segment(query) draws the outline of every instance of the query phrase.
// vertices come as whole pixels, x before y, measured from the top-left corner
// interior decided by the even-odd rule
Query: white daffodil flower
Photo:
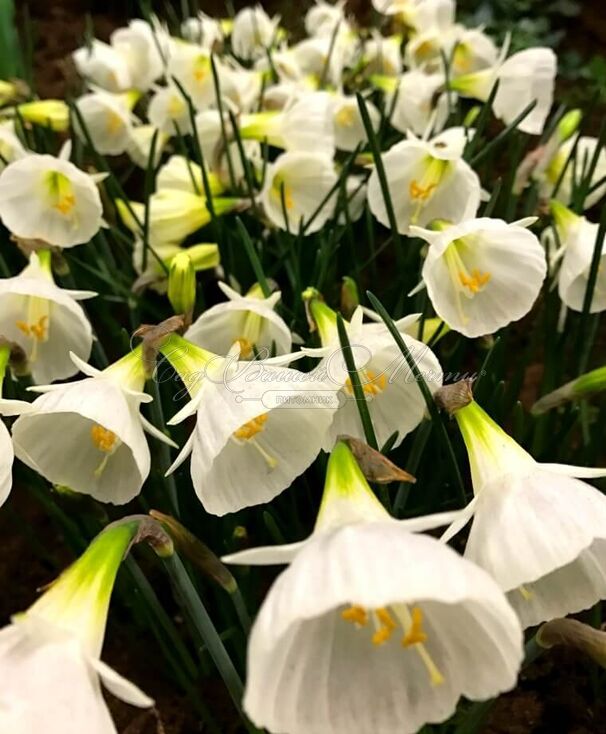
[[[548,163],[541,178],[541,193],[546,200],[552,196],[556,184],[561,180],[556,196],[557,200],[568,206],[572,202],[575,186],[579,185],[581,178],[586,175],[596,153],[598,141],[595,137],[580,136],[577,142],[575,138],[568,139],[561,145]],[[597,156],[595,168],[591,177],[587,194],[583,203],[583,209],[588,210],[600,201],[606,192],[606,183],[596,185],[606,177],[606,150],[602,147]],[[569,159],[575,147],[576,164]]]
[[[131,128],[129,145],[126,151],[133,163],[139,167],[147,170],[150,164],[150,160],[152,144],[155,137],[154,159],[152,163],[156,167],[159,165],[162,155],[163,150],[169,140],[170,135],[157,129],[154,125],[138,125]]]
[[[347,47],[341,43],[332,42],[332,37],[317,37],[313,37],[304,39],[290,48],[289,52],[303,77],[311,77],[317,85],[321,79],[335,87],[340,87],[344,68],[346,64],[346,57]]]
[[[332,95],[326,92],[310,92],[300,96],[281,112],[265,112],[240,116],[240,133],[242,138],[263,141],[288,151],[297,151],[321,153],[332,157],[335,148],[334,135],[334,100]]]
[[[88,291],[72,291],[59,288],[54,282],[50,262],[50,251],[31,254],[29,265],[16,277],[0,279],[0,334],[21,347],[26,355],[34,383],[45,384],[70,377],[78,372],[78,368],[68,356],[71,351],[86,362],[90,356],[93,340],[92,330],[89,320],[77,301],[95,297],[96,293]]]
[[[110,599],[117,571],[133,536],[133,530],[124,525],[107,529],[93,541],[84,554],[53,583],[26,612],[13,616],[12,623],[0,630],[0,674],[4,683],[0,692],[0,731],[12,734],[29,734],[36,731],[43,731],[49,734],[79,734],[85,731],[94,734],[115,734],[116,730],[101,689],[101,684],[116,697],[134,706],[145,708],[153,705],[153,701],[131,682],[100,660]]]
[[[145,381],[141,349],[138,348],[101,372],[72,356],[76,364],[87,377],[71,383],[31,388],[43,394],[32,403],[32,409],[18,418],[12,429],[16,457],[53,483],[90,496],[102,502],[124,504],[138,495],[150,470],[150,454],[143,430],[168,444],[175,446],[163,433],[153,427],[139,412],[141,402],[151,402],[151,398],[142,392]]]
[[[438,232],[411,226],[411,235],[420,237],[431,244],[421,273],[435,312],[453,329],[470,338],[491,334],[510,323],[519,320],[529,312],[538,296],[547,271],[545,252],[537,237],[526,228],[537,220],[531,218],[510,224],[498,219],[478,218],[453,225],[441,224]]]
[[[469,29],[462,25],[456,24],[446,28],[434,26],[423,32],[415,35],[406,46],[405,59],[408,66],[413,69],[420,69],[429,73],[440,73],[444,75],[444,57],[450,60],[448,71],[451,78],[476,72],[496,65],[500,54],[493,40],[480,29]]]
[[[182,25],[182,33],[184,38],[190,42],[198,45],[208,51],[212,51],[216,44],[222,43],[223,39],[223,30],[219,21],[200,11],[196,16],[185,20]]]
[[[409,139],[395,145],[382,155],[382,159],[399,233],[408,234],[411,225],[424,226],[433,220],[439,218],[457,222],[472,218],[476,213],[480,204],[481,186],[478,176],[461,157],[465,141],[465,132],[463,128],[452,128],[428,141],[420,140],[409,134]],[[371,212],[386,227],[391,226],[377,173],[374,169],[368,181],[368,201]]]
[[[416,6],[420,4],[423,0],[372,0],[372,5],[377,12],[386,15],[392,15],[399,16],[407,22],[412,18]]]
[[[191,99],[196,108],[205,108],[215,101],[215,90],[212,70],[210,53],[200,46],[184,42],[174,42],[173,50],[168,67],[168,74],[169,78],[175,77],[181,84],[187,94]]]
[[[125,152],[130,146],[133,123],[131,110],[138,97],[137,93],[114,94],[103,91],[89,93],[79,98],[76,104],[95,148],[100,153],[106,155],[119,155]],[[86,141],[86,137],[77,121],[74,129],[82,140]]]
[[[196,413],[197,421],[193,432],[170,471],[175,470],[191,453],[191,476],[195,491],[207,512],[218,516],[270,501],[285,489],[313,462],[320,450],[336,405],[334,390],[329,384],[312,376],[279,365],[294,360],[297,355],[288,355],[255,362],[236,362],[233,353],[225,360],[173,334],[160,349],[162,353],[178,373],[193,398],[168,424],[175,424]]]
[[[332,159],[321,153],[297,151],[283,153],[267,168],[265,183],[260,198],[267,216],[274,225],[280,228],[297,232],[301,226],[305,226],[308,234],[320,230],[333,214],[336,193],[327,200],[331,190],[335,188],[338,178]]]
[[[188,104],[186,99],[176,85],[170,84],[164,87],[158,87],[151,99],[148,109],[148,118],[153,127],[158,129],[169,137],[177,134],[177,129],[182,135],[191,134],[193,128]]]
[[[398,35],[384,37],[375,31],[370,38],[364,42],[362,59],[365,65],[365,72],[368,74],[376,74],[390,76],[399,76],[402,72],[403,68],[402,53],[401,49],[402,43],[402,37]]]
[[[27,152],[15,131],[14,121],[0,121],[0,174],[6,166],[14,161],[27,155]]]
[[[153,26],[144,20],[134,19],[129,22],[128,26],[116,29],[111,35],[110,41],[112,46],[125,60],[129,70],[131,87],[141,92],[146,92],[163,75],[166,62],[169,56],[170,38],[167,31],[157,21]]]
[[[263,75],[255,69],[250,70],[239,66],[234,61],[223,67],[219,67],[221,90],[221,94],[224,100],[224,106],[230,106],[237,113],[247,113],[258,110],[263,86]]]
[[[483,101],[488,99],[494,84],[498,81],[499,85],[493,103],[493,113],[506,124],[511,124],[531,102],[537,102],[534,108],[519,124],[517,129],[532,135],[540,135],[552,105],[557,65],[557,59],[552,49],[539,47],[527,49],[514,54],[494,67],[473,73],[462,75],[451,80],[450,87],[462,95]]]
[[[559,240],[563,250],[563,254],[558,277],[558,289],[561,300],[568,308],[582,313],[589,279],[592,260],[599,232],[599,224],[590,222],[586,217],[577,215],[557,201],[553,201],[551,205]],[[606,310],[606,242],[602,242],[596,281],[589,309],[589,313],[598,313]]]
[[[383,323],[362,324],[363,310],[358,307],[350,323],[345,324],[358,374],[378,442],[382,446],[396,431],[398,436],[394,446],[398,446],[407,434],[416,428],[423,418],[426,405],[418,384],[394,340]],[[365,436],[356,403],[352,383],[347,371],[340,345],[336,323],[336,313],[321,300],[312,288],[304,293],[310,314],[316,324],[323,348],[302,350],[307,354],[324,358],[317,368],[318,372],[326,373],[328,380],[339,393],[339,405],[323,445],[325,450],[330,451],[339,435],[348,435],[364,440]],[[407,333],[408,328],[418,321],[418,313],[399,320],[396,324],[429,388],[433,392],[442,385],[443,373],[437,358],[427,346]]]
[[[368,138],[363,122],[356,97],[338,95],[334,100],[333,122],[335,143],[338,150],[354,151],[357,146],[367,142]],[[377,108],[371,103],[367,102],[366,106],[373,129],[377,132],[381,120],[381,116]]]
[[[393,110],[390,120],[393,127],[405,134],[410,130],[417,135],[422,135],[430,127],[434,130],[441,130],[446,122],[449,112],[447,93],[438,93],[439,89],[444,86],[444,77],[441,73],[427,74],[419,70],[412,70],[403,74],[397,83],[393,80],[385,79],[385,83],[375,80],[379,87],[387,90],[386,106],[388,110]]]
[[[250,60],[264,55],[266,51],[274,42],[280,20],[279,16],[270,18],[260,4],[253,7],[242,8],[234,17],[231,35],[231,43],[235,55],[244,60]]]
[[[455,24],[456,5],[455,0],[417,0],[414,4],[413,8],[408,14],[406,21],[418,34],[425,32],[430,29],[437,29],[446,34]]]
[[[606,476],[606,470],[555,464],[538,463],[494,422],[474,401],[454,412],[468,451],[475,497],[463,516],[447,532],[445,538],[451,537],[474,517],[464,556],[487,570],[506,593],[525,627],[588,608],[606,596],[606,497],[599,491],[578,479]]]
[[[24,239],[38,239],[56,247],[67,248],[87,242],[97,233],[102,224],[102,205],[96,183],[101,177],[84,173],[68,160],[70,148],[68,143],[60,154],[66,158],[42,154],[30,154],[8,165],[0,175],[0,219],[13,234]]]
[[[323,0],[316,0],[314,4],[309,7],[305,16],[305,28],[308,36],[331,37],[335,31],[335,27],[342,26],[345,31],[349,30],[349,24],[344,14],[345,1],[341,0],[334,4],[326,2]]]
[[[281,296],[279,290],[265,299],[259,285],[255,284],[246,294],[242,295],[221,281],[218,286],[227,298],[227,302],[218,304],[206,310],[186,332],[185,337],[195,344],[218,355],[227,355],[233,344],[237,342],[239,346],[241,359],[255,358],[255,350],[263,356],[283,355],[291,352],[292,342],[292,335],[284,320],[276,313],[275,308]]]
[[[391,518],[373,494],[346,444],[338,443],[330,457],[323,500],[313,535],[304,542],[279,547],[254,549],[223,558],[224,562],[244,564],[290,564],[274,583],[253,626],[248,649],[248,673],[243,706],[253,723],[274,732],[340,734],[413,734],[428,724],[438,723],[452,716],[460,696],[482,701],[514,687],[522,658],[522,635],[518,619],[491,576],[432,538],[418,533],[444,524],[451,512],[399,522]]]
[[[118,93],[127,91],[132,88],[131,72],[126,58],[115,48],[94,38],[92,43],[88,46],[77,49],[72,55],[78,73],[89,82],[110,92]]]
[[[181,155],[173,155],[159,168],[156,178],[156,186],[158,191],[165,190],[175,190],[184,191],[196,195],[201,195],[205,193],[202,169],[198,164]],[[210,192],[213,196],[222,194],[224,188],[218,176],[211,171],[207,171],[206,174]]]

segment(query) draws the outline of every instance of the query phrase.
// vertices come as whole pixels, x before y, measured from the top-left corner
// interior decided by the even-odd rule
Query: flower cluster
[[[549,47],[510,52],[508,37],[500,48],[484,30],[456,23],[454,0],[373,0],[377,28],[360,28],[344,2],[317,0],[305,16],[306,36],[298,41],[258,5],[229,18],[185,17],[177,29],[153,16],[114,30],[108,43],[92,38],[72,55],[83,89],[73,101],[22,99],[10,83],[0,87],[0,430],[0,503],[8,500],[15,464],[63,494],[84,496],[104,519],[120,517],[118,507],[134,502],[146,511],[159,497],[187,525],[197,525],[180,507],[203,506],[202,521],[223,530],[224,564],[285,565],[263,602],[248,639],[248,672],[241,702],[246,722],[279,734],[411,734],[454,715],[461,697],[482,702],[514,687],[523,662],[524,629],[589,608],[606,597],[606,497],[583,480],[606,476],[606,470],[549,462],[559,447],[528,451],[487,414],[487,395],[451,378],[491,344],[485,367],[503,335],[521,345],[519,321],[555,305],[559,315],[544,350],[555,358],[572,319],[579,319],[580,373],[585,372],[599,313],[606,310],[606,243],[592,211],[606,193],[604,140],[583,134],[579,110],[553,112],[557,59]],[[34,605],[0,632],[0,668],[9,682],[0,697],[0,730],[20,734],[36,730],[114,732],[98,681],[127,702],[147,708],[153,701],[99,660],[111,587],[135,532],[128,524],[109,527]],[[449,482],[413,512],[404,511],[412,475],[401,475],[397,501],[370,485],[395,479],[391,451],[414,472],[432,430],[448,448],[431,467],[450,460],[462,493],[452,501]],[[306,492],[305,512],[312,508],[320,474],[325,487],[312,534],[304,541],[240,550],[220,518],[241,512],[240,540],[257,512],[281,539],[285,538],[267,507],[291,513],[300,538],[305,520],[280,495]],[[203,640],[239,706],[221,637]],[[456,458],[457,424],[468,456],[471,502]],[[372,293],[366,307],[358,289],[372,282],[390,304],[389,313]],[[60,666],[71,686],[57,691],[50,670]],[[233,594],[234,577],[214,558],[213,575],[229,574],[226,587]],[[444,527],[441,539],[425,533]],[[471,523],[465,543],[457,536]]]

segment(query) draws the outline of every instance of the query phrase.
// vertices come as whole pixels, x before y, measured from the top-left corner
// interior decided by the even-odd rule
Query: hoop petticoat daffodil
[[[335,391],[328,382],[280,365],[304,355],[288,355],[254,362],[237,362],[237,351],[224,358],[213,354],[174,334],[164,342],[161,352],[177,372],[193,399],[168,422],[173,425],[192,415],[197,415],[196,425],[190,437],[170,471],[174,471],[191,453],[191,475],[195,491],[207,511],[212,514],[222,515],[271,500],[288,487],[314,460],[319,452],[336,406]]]
[[[269,17],[261,5],[240,9],[234,18],[231,33],[231,41],[234,53],[243,60],[248,60],[262,56],[266,53],[266,49],[271,46],[275,39],[280,20],[280,16]]]
[[[545,252],[537,237],[526,228],[536,221],[534,217],[509,224],[501,220],[488,218],[478,218],[452,225],[438,222],[434,225],[439,231],[410,227],[410,234],[421,238],[431,244],[421,273],[435,312],[453,329],[471,338],[493,333],[508,324],[521,318],[529,312],[538,296],[547,271]]]
[[[152,24],[140,19],[129,20],[128,26],[118,28],[111,33],[111,44],[118,52],[126,62],[129,72],[131,87],[140,92],[148,91],[152,84],[161,77],[164,71],[165,61],[169,55],[171,40],[167,31],[154,17]]]
[[[444,75],[440,73],[428,74],[420,70],[414,69],[405,73],[397,80],[390,77],[373,77],[371,81],[387,92],[386,104],[387,110],[393,110],[390,120],[393,127],[403,133],[410,131],[417,135],[423,135],[430,124],[433,129],[438,131],[442,129],[448,117],[448,100],[445,93],[437,93],[444,84]]]
[[[568,206],[572,203],[576,179],[576,185],[580,185],[580,179],[588,174],[588,168],[594,159],[599,140],[593,137],[581,136],[577,139],[573,136],[562,143],[544,169],[544,174],[540,179],[542,194],[547,200],[552,194],[556,185],[559,181],[559,188],[555,195],[557,200]],[[582,205],[583,210],[588,210],[600,201],[606,192],[606,182],[595,186],[606,177],[606,151],[603,147],[597,155],[596,164],[589,183],[587,194]],[[570,157],[575,147],[576,164]]]
[[[140,414],[140,403],[152,401],[151,397],[142,392],[146,377],[143,367],[142,353],[140,346],[101,372],[72,356],[79,369],[89,377],[70,383],[32,388],[34,392],[44,393],[31,404],[31,409],[19,417],[12,429],[16,457],[54,484],[65,486],[76,492],[89,495],[102,502],[124,504],[137,495],[149,473],[151,456],[143,430],[174,447],[174,443]]]
[[[506,593],[525,627],[589,608],[606,596],[606,497],[599,491],[578,479],[606,476],[606,470],[537,462],[484,412],[473,400],[462,407],[452,409],[464,439],[469,458],[475,497],[462,516],[447,532],[445,539],[452,537],[473,517],[473,521],[464,556],[488,571]]]
[[[338,95],[333,102],[333,120],[335,144],[337,149],[347,151],[354,151],[358,145],[367,142],[368,138],[363,122],[356,97],[352,96]],[[374,131],[378,130],[381,120],[381,116],[374,104],[366,101],[366,106]]]
[[[590,222],[587,218],[576,214],[557,201],[551,201],[551,209],[563,254],[558,276],[558,292],[564,304],[573,311],[582,312],[589,281],[592,260],[600,228],[598,224]],[[606,238],[601,244],[601,250],[596,280],[589,309],[589,313],[597,313],[606,310]]]
[[[93,38],[90,45],[78,49],[71,55],[79,74],[85,79],[110,92],[118,93],[128,91],[132,86],[131,75],[127,59],[117,50],[108,44]]]
[[[89,320],[77,301],[95,297],[95,292],[64,290],[55,285],[50,264],[50,251],[31,253],[29,265],[16,277],[0,279],[0,334],[19,345],[25,352],[33,379],[36,384],[45,384],[70,377],[77,373],[78,368],[68,356],[72,352],[85,361],[90,357],[93,340],[92,330]]]
[[[30,154],[8,165],[0,175],[0,217],[7,228],[18,237],[26,239],[38,239],[56,247],[67,248],[87,242],[96,234],[102,225],[102,205],[96,183],[104,179],[106,174],[86,174],[68,160],[72,146],[67,142],[58,158],[48,155]]]
[[[532,135],[539,135],[543,130],[546,118],[552,106],[557,64],[557,57],[550,48],[537,47],[523,50],[514,54],[505,60],[500,60],[494,67],[456,77],[450,81],[450,87],[461,95],[486,102],[494,85],[498,81],[499,85],[492,106],[494,114],[507,125],[512,123],[530,103],[537,102],[534,108],[518,125],[518,129]],[[507,52],[506,46],[502,51]]]
[[[481,188],[478,176],[461,157],[466,138],[464,128],[453,128],[443,132],[429,141],[419,140],[409,133],[408,139],[395,145],[381,156],[399,233],[407,234],[411,225],[424,226],[434,219],[441,218],[457,222],[473,217],[479,208]],[[368,201],[371,212],[383,224],[389,228],[389,219],[377,171],[373,170],[368,183]]]
[[[110,599],[117,571],[136,531],[127,525],[109,528],[95,539],[81,557],[50,586],[26,612],[13,616],[12,623],[0,630],[0,673],[3,683],[0,693],[0,731],[12,734],[30,734],[35,731],[43,731],[49,734],[79,734],[84,731],[94,734],[115,734],[116,730],[101,690],[101,684],[121,700],[138,707],[152,707],[153,701],[136,686],[100,660]]]
[[[267,167],[265,184],[260,197],[266,215],[276,227],[296,233],[304,226],[308,234],[319,231],[333,214],[337,192],[327,200],[328,196],[335,186],[338,178],[332,159],[321,153],[296,151],[283,153]]]
[[[104,91],[95,91],[82,96],[75,103],[78,109],[97,152],[106,155],[119,155],[125,152],[130,145],[133,122],[132,108],[139,96],[137,92],[114,94]],[[86,142],[86,137],[77,119],[74,126],[79,137]]]
[[[397,431],[398,437],[394,445],[398,446],[407,434],[422,421],[425,410],[425,402],[418,384],[395,342],[383,323],[362,324],[363,312],[359,307],[354,313],[350,323],[345,324],[362,388],[378,442],[381,446]],[[324,358],[317,369],[327,374],[329,380],[339,395],[339,405],[324,441],[324,449],[330,451],[338,435],[349,435],[361,439],[365,438],[351,382],[347,372],[337,332],[336,313],[321,300],[312,288],[304,293],[311,315],[317,327],[322,343],[321,349],[302,349],[306,354]],[[397,321],[396,325],[407,345],[429,389],[433,392],[442,385],[442,369],[434,353],[424,344],[405,332],[420,316],[414,314]]]
[[[392,519],[374,496],[346,444],[338,443],[330,456],[322,504],[313,534],[305,541],[289,545],[248,550],[223,558],[228,563],[263,565],[290,563],[272,587],[253,626],[248,648],[248,675],[243,705],[250,719],[259,727],[296,734],[319,732],[323,734],[414,734],[427,723],[440,723],[452,714],[460,697],[483,700],[514,687],[522,656],[522,634],[517,618],[493,579],[435,539],[415,533],[437,527],[458,513],[443,513],[401,522]]]
[[[218,283],[219,287],[227,298],[227,302],[218,304],[205,311],[186,332],[185,337],[195,344],[219,355],[227,355],[235,341],[240,346],[240,359],[248,359],[255,358],[255,349],[264,357],[290,353],[292,345],[292,336],[286,322],[274,311],[281,296],[279,290],[265,299],[258,283],[254,285],[244,296],[223,283]]]
[[[152,142],[156,138],[153,163],[154,167],[159,165],[163,150],[169,140],[169,135],[150,124],[145,125],[137,125],[131,128],[129,145],[126,152],[135,165],[145,170],[149,167]]]

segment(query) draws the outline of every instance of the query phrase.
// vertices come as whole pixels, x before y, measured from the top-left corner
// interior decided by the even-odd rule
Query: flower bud
[[[32,124],[48,127],[57,132],[64,132],[68,130],[70,125],[69,116],[69,109],[66,103],[62,100],[47,99],[29,102],[19,105],[17,109],[20,116],[23,120]]]
[[[176,314],[183,314],[187,322],[191,322],[196,299],[196,272],[190,256],[184,252],[175,256],[171,262],[168,281],[168,298]]]
[[[558,124],[556,131],[558,139],[562,143],[569,139],[577,131],[582,120],[582,112],[578,109],[573,109],[564,115]]]

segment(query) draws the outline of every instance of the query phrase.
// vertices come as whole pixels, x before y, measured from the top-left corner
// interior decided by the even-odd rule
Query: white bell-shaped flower
[[[102,91],[85,94],[75,102],[96,150],[103,155],[119,155],[125,152],[130,145],[132,128],[133,124],[131,110],[132,104],[137,100],[135,95],[123,94],[119,95]],[[80,138],[86,141],[86,137],[77,121],[75,129]]]
[[[255,6],[243,8],[234,16],[231,38],[232,47],[235,55],[244,60],[250,60],[264,55],[275,39],[280,17],[270,18],[260,4]]]
[[[394,108],[390,119],[393,126],[402,133],[406,133],[410,130],[417,135],[423,135],[430,125],[435,130],[441,130],[446,122],[449,113],[447,93],[437,94],[438,90],[444,85],[444,77],[442,73],[428,74],[418,70],[412,70],[403,74],[393,92],[388,94],[386,104],[388,109]],[[438,100],[434,107],[434,99]]]
[[[239,346],[241,359],[255,358],[255,351],[264,357],[287,354],[291,351],[292,336],[286,322],[274,311],[281,296],[279,291],[266,298],[257,283],[243,296],[224,283],[219,283],[219,287],[228,299],[228,302],[220,303],[206,310],[192,325],[184,336],[195,344],[218,355],[227,355],[233,344],[237,342]]]
[[[473,516],[473,521],[464,556],[487,570],[506,593],[525,627],[589,608],[606,596],[606,499],[602,493],[578,479],[606,476],[606,470],[555,464],[538,463],[494,422],[473,400],[454,412],[468,451],[475,497],[462,518],[453,524],[445,537],[452,537]]]
[[[173,46],[173,52],[170,59],[168,69],[169,78],[175,77],[181,84],[187,94],[191,99],[196,108],[204,108],[210,105],[215,99],[215,92],[210,53],[201,47],[194,44],[183,42],[176,42]]]
[[[323,500],[314,533],[307,541],[275,548],[259,548],[224,558],[224,562],[262,564],[291,563],[274,583],[253,626],[248,649],[248,675],[243,705],[254,724],[275,732],[339,734],[415,734],[427,723],[438,723],[452,716],[460,696],[482,701],[514,687],[522,656],[522,636],[519,623],[500,589],[487,574],[433,538],[418,533],[444,524],[451,512],[400,522],[393,520],[375,498],[346,444],[338,443],[330,457]]]
[[[94,297],[96,293],[88,291],[73,291],[61,289],[54,283],[50,263],[50,252],[45,251],[31,254],[29,265],[16,277],[0,279],[0,334],[18,345],[24,350],[34,382],[38,384],[46,384],[73,376],[79,370],[69,357],[70,351],[84,361],[88,360],[92,349],[93,337],[90,322],[77,301]]]
[[[331,37],[335,31],[335,27],[343,25],[345,29],[349,25],[345,17],[344,8],[346,3],[342,0],[334,4],[321,0],[316,0],[314,4],[309,8],[305,16],[305,28],[308,36]]]
[[[394,446],[399,445],[407,434],[416,428],[423,418],[426,407],[420,388],[405,359],[382,321],[378,323],[362,324],[362,309],[357,309],[350,324],[345,324],[359,378],[378,443],[382,445],[397,431],[398,436]],[[336,313],[312,292],[308,307],[317,327],[323,348],[303,350],[308,354],[324,358],[317,368],[319,373],[326,374],[328,380],[338,392],[339,404],[324,442],[324,449],[330,451],[339,435],[348,435],[364,440],[365,436],[361,422],[352,383],[347,371],[340,345],[336,323]],[[442,385],[442,369],[434,353],[424,344],[408,334],[407,329],[418,320],[418,313],[399,320],[396,324],[429,389],[433,392]]]
[[[166,61],[169,55],[170,40],[167,31],[156,22],[153,26],[144,20],[134,19],[129,22],[128,26],[116,29],[111,35],[111,44],[126,61],[130,74],[131,87],[145,93],[163,74]]]
[[[544,198],[550,198],[559,180],[560,184],[555,198],[567,206],[571,204],[575,185],[579,185],[581,176],[586,174],[595,156],[598,142],[595,137],[581,136],[575,143],[575,138],[568,139],[560,146],[545,170],[541,188]],[[602,147],[597,156],[595,167],[589,183],[588,192],[583,203],[583,209],[588,210],[601,200],[606,192],[606,182],[598,185],[606,176],[606,150]],[[570,157],[575,147],[576,165]]]
[[[308,233],[319,231],[333,214],[336,192],[334,196],[329,196],[331,191],[335,188],[338,178],[332,159],[322,153],[296,151],[283,153],[271,164],[267,167],[265,183],[260,198],[267,216],[274,225],[280,228],[298,232],[301,225],[305,226]]]
[[[402,46],[402,39],[400,35],[394,35],[385,37],[374,31],[369,39],[364,42],[362,57],[365,65],[365,70],[367,74],[377,74],[395,77],[402,73],[403,66],[401,46]]]
[[[94,38],[92,43],[88,46],[77,49],[72,55],[76,68],[81,76],[89,82],[110,92],[116,93],[128,91],[132,86],[131,72],[126,58],[115,48]]]
[[[411,226],[411,234],[422,238],[431,245],[421,273],[435,312],[453,329],[471,338],[491,334],[526,315],[532,307],[538,296],[547,271],[545,252],[537,237],[526,228],[535,222],[533,218],[510,224],[498,219],[478,218],[455,225],[440,224],[438,232]]]
[[[150,454],[143,430],[174,446],[162,432],[154,428],[138,411],[142,402],[150,402],[151,398],[142,392],[145,380],[142,363],[141,348],[137,349],[101,372],[73,357],[79,367],[88,377],[71,383],[33,388],[43,394],[34,401],[30,410],[19,417],[12,427],[15,456],[54,484],[66,486],[74,491],[89,495],[102,502],[123,504],[134,498],[140,491],[150,470]]]
[[[481,188],[478,176],[461,157],[465,136],[463,128],[455,128],[445,131],[429,141],[419,140],[409,134],[409,139],[395,145],[382,155],[382,159],[399,233],[408,234],[411,225],[424,226],[436,218],[459,222],[473,217],[477,212],[480,201]],[[390,226],[386,205],[377,173],[374,169],[368,181],[368,201],[371,212],[386,227]]]
[[[182,25],[182,34],[185,39],[200,46],[206,50],[212,51],[215,45],[223,41],[223,34],[221,22],[200,11],[197,16],[185,20]]]
[[[181,135],[190,134],[193,128],[188,104],[186,99],[176,85],[170,84],[164,87],[158,87],[151,99],[148,109],[148,118],[153,127],[156,128],[169,137],[177,134],[177,129]]]
[[[368,137],[363,122],[356,97],[339,95],[335,98],[334,103],[333,119],[335,144],[337,149],[347,151],[354,151],[356,147],[367,142]],[[381,116],[377,108],[371,103],[367,102],[366,106],[373,129],[377,132],[381,120]]]
[[[43,731],[49,734],[79,734],[84,731],[94,734],[115,734],[116,730],[101,689],[101,685],[124,702],[145,708],[153,705],[153,701],[135,685],[100,660],[110,598],[117,571],[133,537],[133,530],[124,525],[108,529],[96,538],[81,557],[59,577],[27,611],[14,617],[9,625],[0,630],[0,673],[3,683],[0,693],[0,731],[12,734],[29,734],[36,731]]]
[[[235,362],[232,354],[226,359],[212,354],[173,334],[160,349],[162,353],[177,371],[194,399],[168,422],[174,424],[197,412],[197,421],[193,433],[173,466],[173,470],[191,454],[191,475],[195,491],[207,511],[212,514],[221,515],[270,501],[284,490],[313,462],[320,450],[336,405],[334,390],[329,384],[303,373],[278,365],[294,360],[293,354],[267,360],[248,362]]]
[[[555,200],[551,205],[563,254],[558,277],[558,289],[560,297],[567,307],[578,312],[582,312],[590,275],[591,265],[599,232],[599,224],[590,222],[586,217],[577,215]],[[589,313],[597,313],[606,310],[606,242],[602,242],[596,281],[589,309]]]
[[[126,152],[134,164],[140,168],[147,170],[150,164],[150,160],[152,144],[155,137],[154,157],[153,164],[155,168],[159,165],[163,150],[169,139],[169,134],[159,130],[151,124],[133,126],[131,130],[129,145]]]
[[[88,242],[98,231],[102,224],[102,205],[94,176],[86,174],[66,159],[45,154],[31,154],[12,163],[0,174],[0,219],[13,234],[24,239],[38,239],[55,246],[65,248]],[[69,145],[62,150],[62,155],[69,154]]]

